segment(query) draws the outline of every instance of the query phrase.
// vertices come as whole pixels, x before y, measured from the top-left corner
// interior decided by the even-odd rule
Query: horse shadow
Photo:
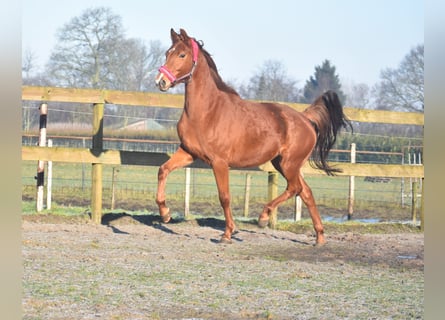
[[[143,225],[159,230],[168,234],[190,237],[188,234],[181,234],[169,227],[170,226],[183,223],[187,220],[180,218],[174,218],[167,224],[163,223],[159,215],[143,214],[139,214],[131,215],[122,211],[121,213],[107,213],[102,216],[101,224],[110,228],[114,234],[128,235],[129,233],[119,228],[120,225],[137,222]],[[246,220],[241,223],[241,228],[238,228],[232,235],[232,241],[237,242],[244,242],[242,234],[262,234],[277,239],[294,242],[303,245],[310,245],[310,243],[269,233],[263,229],[254,229],[258,226],[256,220]],[[206,227],[221,232],[221,237],[225,229],[225,220],[213,217],[200,217],[193,220],[199,227]],[[213,243],[220,243],[220,239],[214,238],[209,240]]]
[[[110,228],[114,234],[128,235],[129,233],[118,227],[122,225],[134,222],[135,221],[146,226],[151,227],[169,234],[181,235],[168,226],[183,223],[187,220],[179,218],[174,218],[167,224],[163,223],[159,215],[136,215],[131,215],[125,212],[121,212],[119,213],[107,213],[102,216],[101,224]],[[225,227],[225,221],[220,219],[209,217],[204,217],[202,218],[197,218],[194,220],[199,227],[208,227],[224,233]],[[242,239],[236,236],[239,232],[233,234],[232,240],[239,242],[243,241]],[[214,243],[219,243],[219,239],[211,239],[210,241]],[[185,234],[184,236],[190,236]]]
[[[129,234],[128,232],[122,231],[119,227],[119,221],[128,220],[133,220],[139,223],[162,231],[169,234],[179,234],[168,227],[162,223],[160,216],[150,215],[131,215],[127,213],[123,212],[121,213],[107,213],[103,215],[101,220],[101,224],[110,228],[114,233],[119,234]],[[173,219],[168,223],[171,224],[179,223],[180,221]]]
[[[307,246],[312,246],[314,245],[308,242],[295,239],[289,238],[285,236],[279,236],[272,234],[267,233],[264,229],[259,229],[256,219],[250,219],[238,224],[242,226],[236,230],[232,235],[232,240],[238,242],[242,242],[244,241],[242,237],[243,234],[255,234],[266,235],[273,238],[285,241],[289,241],[295,243]],[[201,227],[209,227],[222,232],[225,230],[225,220],[209,217],[204,218],[197,218],[196,220],[197,224]],[[219,243],[219,239],[211,239],[211,242],[215,243]]]
[[[224,230],[225,232],[225,221],[223,220],[211,217],[202,217],[195,220],[199,227],[206,227],[214,229],[218,231],[222,232],[221,235],[222,237]],[[239,237],[239,230],[238,230],[233,233],[231,237],[232,241],[241,242],[245,241],[243,239]],[[215,239],[213,238],[209,240],[213,243],[220,243],[220,239]]]

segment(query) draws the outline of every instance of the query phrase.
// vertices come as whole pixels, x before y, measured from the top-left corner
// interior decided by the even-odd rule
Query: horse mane
[[[198,44],[199,48],[203,54],[211,71],[211,75],[218,89],[227,93],[232,94],[239,96],[235,89],[225,83],[222,79],[218,72],[217,67],[209,52],[206,51],[203,47],[203,42],[201,41],[194,41]]]

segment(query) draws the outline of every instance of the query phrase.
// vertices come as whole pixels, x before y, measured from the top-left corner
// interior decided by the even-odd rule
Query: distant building
[[[166,128],[165,127],[153,119],[145,119],[147,120],[143,120],[135,122],[124,127],[122,127],[118,130],[138,131],[151,130],[163,130]]]

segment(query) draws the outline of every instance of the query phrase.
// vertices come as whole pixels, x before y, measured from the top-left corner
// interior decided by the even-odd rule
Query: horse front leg
[[[178,168],[183,167],[193,162],[194,158],[181,147],[179,147],[177,151],[173,154],[171,158],[159,167],[158,176],[158,185],[156,198],[156,202],[158,206],[160,215],[163,222],[168,223],[171,219],[170,211],[166,204],[166,197],[165,190],[167,177],[169,173]]]
[[[225,161],[212,161],[212,167],[217,185],[220,203],[223,209],[225,220],[225,231],[220,240],[221,243],[231,243],[231,237],[235,229],[235,224],[232,215],[230,204],[229,179],[229,167]]]

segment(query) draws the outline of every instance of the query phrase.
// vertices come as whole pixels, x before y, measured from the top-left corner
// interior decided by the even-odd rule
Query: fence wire
[[[158,212],[155,200],[157,185],[157,168],[141,166],[109,166],[105,165],[103,169],[103,210],[139,211]],[[355,186],[355,195],[353,219],[372,219],[372,221],[410,221],[412,209],[412,183],[414,179],[402,179],[370,180],[365,177],[356,177]],[[56,206],[69,207],[86,207],[90,206],[91,188],[91,165],[83,164],[53,163],[52,201]],[[315,175],[304,177],[312,190],[323,219],[345,220],[348,212],[348,202],[349,182],[348,177],[332,177]],[[245,215],[244,209],[246,182],[246,176],[250,175],[250,192],[248,217],[257,217],[267,201],[268,172],[232,170],[230,174],[230,186],[233,214],[240,217]],[[190,206],[191,214],[216,216],[222,214],[218,199],[215,181],[211,169],[191,169]],[[171,210],[183,216],[185,195],[185,169],[179,169],[170,174],[167,184],[167,202],[171,204]],[[22,183],[23,187],[23,200],[33,202],[36,198],[35,174],[36,164],[32,161],[23,161]],[[292,219],[295,215],[295,199],[290,199],[278,208],[278,219]],[[286,181],[279,176],[278,189],[279,193],[286,189]],[[310,218],[307,209],[303,205],[303,218]],[[420,189],[416,195],[420,195]]]

